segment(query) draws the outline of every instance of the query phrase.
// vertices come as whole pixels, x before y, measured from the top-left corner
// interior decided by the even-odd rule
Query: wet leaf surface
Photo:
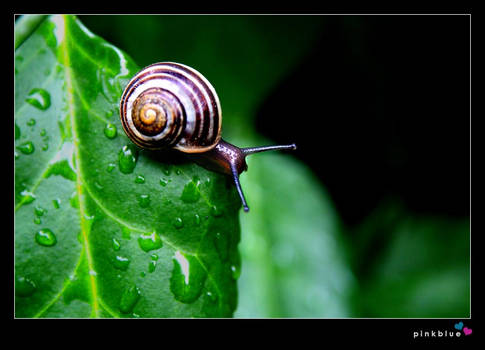
[[[75,16],[52,16],[47,18],[20,43],[15,53],[15,283],[16,290],[15,317],[231,317],[236,307],[237,294],[236,281],[233,277],[233,266],[239,264],[237,247],[240,237],[238,214],[240,201],[230,179],[206,170],[172,153],[156,154],[139,149],[125,136],[118,117],[118,101],[124,86],[139,67],[120,50],[89,31]],[[215,247],[221,234],[228,242],[223,248],[226,259],[222,260]],[[221,210],[220,216],[211,215],[214,205]]]

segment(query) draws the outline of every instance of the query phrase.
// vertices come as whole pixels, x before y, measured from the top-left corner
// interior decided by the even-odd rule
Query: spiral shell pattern
[[[153,64],[143,69],[134,76],[127,85],[122,95],[120,103],[120,116],[123,128],[125,132],[131,140],[141,147],[149,149],[159,149],[171,147],[183,152],[192,153],[205,152],[215,147],[220,139],[222,120],[221,108],[219,100],[214,88],[197,70],[181,64],[170,62],[163,62]]]

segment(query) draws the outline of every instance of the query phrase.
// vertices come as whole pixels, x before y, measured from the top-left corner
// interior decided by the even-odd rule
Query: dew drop
[[[192,181],[189,182],[184,186],[182,194],[180,198],[180,199],[186,203],[194,203],[198,201],[200,197],[200,193],[199,186],[200,182],[198,177],[194,177]]]
[[[197,214],[195,214],[194,217],[194,221],[195,225],[200,225],[200,216]]]
[[[26,123],[28,126],[34,126],[36,124],[36,120],[32,118]]]
[[[184,303],[192,303],[196,301],[201,294],[207,275],[207,273],[197,258],[191,255],[186,255],[176,250],[173,260],[174,264],[170,280],[170,289],[173,294],[175,299]]]
[[[35,148],[32,142],[31,141],[27,141],[16,148],[18,149],[24,154],[32,154],[35,150]]]
[[[108,173],[111,173],[116,166],[116,164],[114,163],[109,163],[106,169]]]
[[[182,173],[180,169],[176,169],[176,172],[174,172],[178,175],[182,175],[180,174]]]
[[[241,271],[240,268],[235,265],[231,265],[232,278],[235,280],[237,280],[240,276]]]
[[[112,241],[112,246],[115,251],[119,251],[121,247],[121,245],[119,241],[115,238],[113,238]]]
[[[42,222],[40,218],[36,216],[33,221],[35,224],[40,225]]]
[[[137,175],[135,179],[135,183],[140,184],[146,183],[145,182],[145,177],[142,175]]]
[[[152,233],[147,235],[141,233],[139,239],[138,237],[138,242],[141,249],[147,252],[161,248],[163,245],[161,238],[155,232]]]
[[[150,196],[147,194],[141,194],[139,195],[138,196],[138,200],[140,207],[145,208],[149,206],[150,202]]]
[[[58,198],[57,198],[52,201],[54,208],[59,209],[60,207],[61,200]]]
[[[46,90],[38,88],[33,88],[29,93],[28,97],[25,101],[35,107],[39,109],[44,110],[48,109],[50,107],[51,103],[50,95]]]
[[[148,267],[148,271],[149,273],[153,273],[154,272],[156,268],[157,262],[152,260],[152,261],[149,262]]]
[[[15,281],[15,294],[18,296],[22,297],[26,297],[31,295],[35,292],[37,288],[34,282],[28,278],[21,276],[16,276]]]
[[[218,231],[215,235],[214,243],[218,254],[220,258],[222,261],[226,261],[228,257],[228,240],[226,235],[222,234]]]
[[[55,235],[50,229],[46,228],[39,230],[35,235],[35,241],[39,244],[43,246],[47,246],[48,247],[53,246],[57,243],[57,239]]]
[[[135,148],[131,145],[126,145],[120,150],[119,155],[119,168],[121,172],[125,174],[128,174],[132,173],[136,165],[137,159],[137,153]]]
[[[73,192],[72,196],[70,198],[70,205],[74,208],[79,209],[79,201],[78,197],[77,192]]]
[[[135,285],[133,284],[126,289],[125,289],[121,297],[120,303],[119,305],[120,311],[124,313],[128,313],[132,312],[134,307],[138,301],[140,297],[141,294],[139,288]]]
[[[51,163],[46,173],[45,178],[49,177],[53,175],[59,175],[67,179],[72,181],[76,181],[77,175],[69,163],[68,159],[62,159]]]
[[[178,229],[182,228],[184,226],[183,219],[179,217],[176,217],[173,222],[173,226]]]
[[[159,257],[157,254],[152,254],[151,257],[152,260],[157,261],[158,261]]]
[[[36,196],[32,193],[26,190],[24,190],[20,193],[22,196],[22,201],[24,204],[28,204],[33,202],[36,198]]]
[[[39,206],[38,206],[34,208],[34,212],[36,216],[41,217],[39,216],[43,216],[43,215],[46,211],[45,209]]]
[[[211,208],[211,214],[215,217],[220,217],[222,214],[222,210],[215,205],[214,204]]]
[[[164,164],[162,165],[162,169],[163,173],[167,176],[170,176],[171,172],[171,168],[170,165],[166,164]]]
[[[20,129],[16,123],[15,124],[15,140],[19,139],[21,135]]]
[[[117,135],[117,129],[115,125],[111,123],[106,124],[106,125],[104,129],[104,133],[106,137],[110,139],[114,139]]]
[[[210,301],[214,303],[216,302],[218,298],[216,294],[210,291],[206,291],[208,292],[206,294]]]
[[[42,129],[40,132],[40,136],[46,136],[46,132],[47,133],[45,129]]]
[[[164,187],[167,187],[165,186],[169,183],[168,182],[167,180],[162,178],[161,180],[160,178],[160,185]]]
[[[115,268],[121,270],[126,271],[128,268],[131,261],[129,260],[131,259],[121,256],[116,256],[112,261]]]

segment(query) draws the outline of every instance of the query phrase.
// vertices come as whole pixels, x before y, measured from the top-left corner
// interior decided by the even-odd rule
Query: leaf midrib
[[[99,199],[94,196],[89,187],[85,182],[82,175],[82,164],[77,126],[76,121],[76,108],[74,100],[77,94],[83,107],[87,109],[88,105],[80,93],[76,94],[74,87],[78,85],[71,69],[70,60],[70,54],[67,46],[68,30],[68,25],[66,16],[61,16],[64,23],[64,40],[59,46],[61,53],[59,59],[65,70],[66,93],[71,129],[71,133],[73,140],[73,146],[76,169],[76,191],[79,201],[79,214],[81,226],[81,235],[83,242],[83,249],[81,249],[80,257],[74,269],[75,274],[80,264],[83,253],[85,250],[89,271],[95,271],[93,259],[91,253],[89,241],[90,226],[86,221],[89,216],[84,196],[84,191],[88,195],[103,212],[108,217],[119,224],[133,231],[145,233],[149,230],[132,226],[125,222],[103,206]],[[195,257],[207,274],[208,279],[212,282],[216,292],[219,296],[218,301],[220,308],[222,301],[222,293],[218,283],[199,255],[200,242],[196,250],[192,252],[182,249],[167,239],[164,235],[160,234],[164,241],[172,250],[181,252]],[[98,297],[96,275],[90,273],[89,276],[92,305],[91,317],[99,317],[100,306],[113,317],[120,317]],[[69,280],[63,287],[33,318],[39,317],[47,311],[63,294],[69,285]],[[44,178],[50,166],[50,162],[48,162],[46,168],[41,174],[32,188],[31,192],[35,191]],[[201,197],[210,209],[212,204],[202,191],[200,191]],[[96,118],[104,122],[110,122],[102,116],[90,111]],[[189,176],[179,168],[182,175],[191,180]],[[15,211],[23,205],[23,200],[15,207]],[[64,140],[62,140],[54,158],[62,147]],[[208,232],[207,229],[201,237],[201,242]],[[90,61],[98,66],[100,65],[91,59]]]

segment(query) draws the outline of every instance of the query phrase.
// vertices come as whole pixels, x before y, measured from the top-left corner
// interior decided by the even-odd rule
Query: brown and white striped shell
[[[127,85],[122,95],[120,103],[120,116],[123,128],[128,137],[140,147],[154,150],[165,148],[174,148],[185,153],[196,153],[205,152],[215,147],[221,137],[222,114],[219,99],[212,85],[197,70],[181,64],[170,62],[163,62],[153,64],[143,69],[134,76]]]

